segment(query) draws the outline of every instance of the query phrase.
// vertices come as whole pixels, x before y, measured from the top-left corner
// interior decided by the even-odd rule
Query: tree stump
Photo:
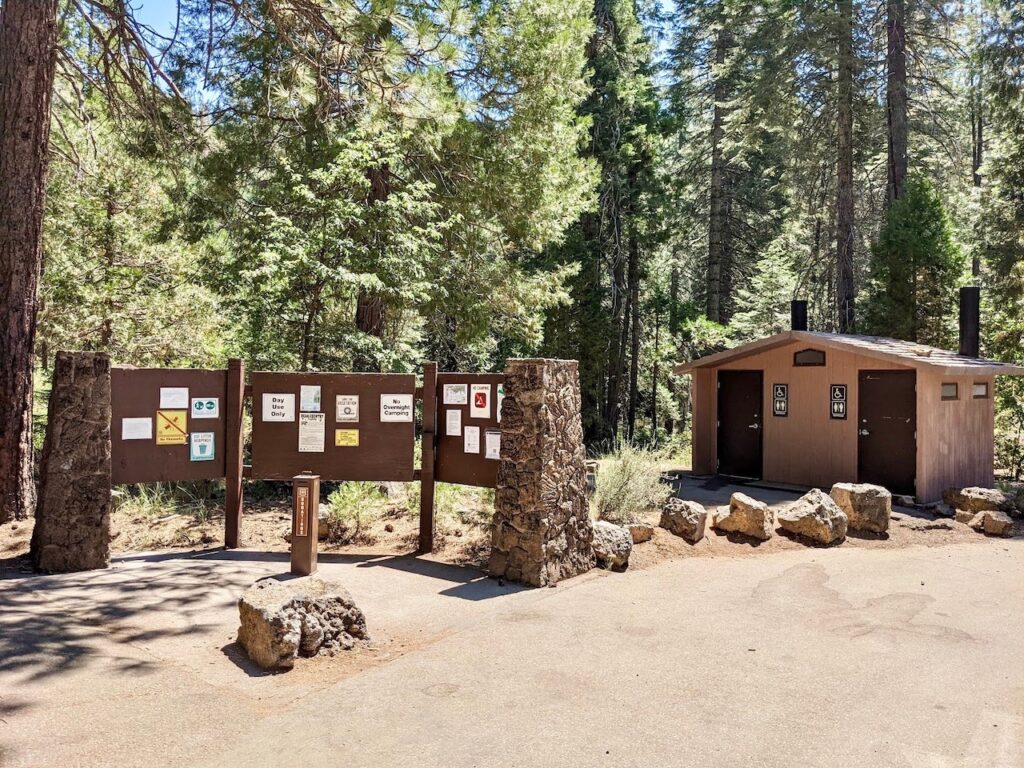
[[[110,553],[111,454],[110,435],[110,359],[104,354],[58,352],[55,363],[47,426],[40,469],[40,487],[31,547],[32,562],[35,570],[47,572],[68,572],[104,568],[109,565]]]

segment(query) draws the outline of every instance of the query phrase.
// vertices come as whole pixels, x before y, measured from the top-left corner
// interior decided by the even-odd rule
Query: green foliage
[[[660,480],[666,456],[660,452],[645,450],[623,442],[617,450],[601,458],[596,478],[596,488],[591,505],[599,518],[619,524],[640,520],[648,511],[660,508],[671,493],[669,486]]]
[[[211,483],[201,482],[199,483],[159,483],[128,486],[117,489],[116,508],[118,512],[130,517],[140,517],[159,518],[174,515],[189,515],[198,523],[206,523],[211,519],[215,506],[212,501]]]
[[[907,180],[903,195],[892,204],[888,219],[872,251],[870,299],[865,324],[870,332],[947,348],[952,344],[957,289],[962,279],[965,266],[964,257],[953,236],[952,226],[937,190],[928,180],[920,176],[911,176]]]
[[[329,540],[337,542],[350,542],[358,540],[364,534],[369,526],[379,518],[387,500],[386,495],[381,492],[377,483],[360,481],[345,481],[328,496],[326,517]]]

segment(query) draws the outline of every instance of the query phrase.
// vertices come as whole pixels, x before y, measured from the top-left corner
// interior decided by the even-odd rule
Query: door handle
[[[747,426],[750,429],[757,429],[759,428],[759,424],[757,423],[755,423]]]
[[[870,434],[869,430],[865,429],[860,429],[858,433],[861,436],[866,436],[870,435]]]

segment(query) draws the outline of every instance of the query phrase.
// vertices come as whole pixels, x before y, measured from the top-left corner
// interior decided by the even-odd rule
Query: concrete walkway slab
[[[372,651],[303,663],[287,674],[263,675],[249,666],[232,644],[237,625],[236,598],[253,579],[287,570],[285,556],[238,552],[123,558],[106,572],[0,580],[0,764],[7,766],[390,766],[951,766],[1019,766],[1024,760],[1024,672],[1019,661],[1024,619],[1024,539],[978,541],[936,548],[794,550],[740,558],[691,558],[623,574],[596,572],[551,589],[519,590],[484,578],[476,571],[407,558],[331,558],[320,571],[346,583],[381,642]]]

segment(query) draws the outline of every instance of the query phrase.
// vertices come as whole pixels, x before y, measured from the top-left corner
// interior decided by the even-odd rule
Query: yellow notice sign
[[[359,429],[335,429],[335,445],[339,447],[358,447],[359,443]]]
[[[158,410],[156,416],[156,445],[183,445],[187,443],[187,410]]]

